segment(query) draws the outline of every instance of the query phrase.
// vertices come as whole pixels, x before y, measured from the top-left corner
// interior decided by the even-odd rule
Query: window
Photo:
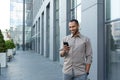
[[[59,39],[60,35],[59,32],[60,34],[59,27],[59,0],[56,0],[54,1],[55,3],[54,7],[55,5],[54,10],[55,13],[53,14],[55,14],[54,19],[54,23],[55,21],[54,26],[54,53],[53,57],[55,61],[59,61],[59,54],[58,53],[60,44],[59,46],[59,41],[60,43]]]
[[[109,24],[106,24],[106,45],[107,43],[106,48],[106,70],[107,80],[119,80],[120,78],[119,73],[120,75],[120,68],[119,70],[120,66],[120,21],[116,22],[113,22]]]
[[[41,33],[41,54],[44,55],[44,11],[42,14],[42,20]]]
[[[38,53],[40,53],[40,16],[38,19]]]
[[[119,80],[120,78],[119,73],[120,75],[120,68],[119,70],[120,66],[120,0],[106,0],[105,7],[106,5],[105,14],[106,17],[105,22],[106,20],[105,28],[106,32],[105,30],[106,34],[106,42],[105,40],[106,44],[106,72],[105,70],[106,74],[106,80]]]
[[[70,8],[71,15],[71,19],[77,19],[80,23],[81,21],[81,0],[71,0],[71,10]]]
[[[50,48],[49,50],[50,46],[50,3],[49,3],[46,8],[46,57],[49,57],[49,52]]]
[[[112,20],[120,18],[120,0],[106,0],[106,20]]]

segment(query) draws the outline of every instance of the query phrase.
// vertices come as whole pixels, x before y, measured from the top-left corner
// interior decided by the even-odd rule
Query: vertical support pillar
[[[22,46],[24,52],[25,50],[25,0],[23,0],[23,45]]]

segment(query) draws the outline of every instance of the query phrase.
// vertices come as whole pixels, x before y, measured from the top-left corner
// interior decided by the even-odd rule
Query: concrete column
[[[53,60],[53,33],[54,21],[53,23],[54,19],[54,12],[53,14],[54,8],[54,0],[50,0],[50,59]]]
[[[80,32],[84,35],[90,38],[92,44],[93,52],[93,61],[90,71],[90,75],[89,76],[90,80],[97,80],[97,70],[98,72],[97,67],[97,60],[98,56],[97,58],[98,45],[97,44],[98,40],[97,36],[98,38],[97,27],[98,29],[97,24],[98,24],[97,9],[97,0],[82,0],[82,7],[81,11],[82,9],[81,15],[82,19],[81,20],[81,27],[80,25],[81,29]]]
[[[66,35],[66,30],[67,24],[66,26],[67,22],[67,0],[59,0],[59,18],[60,32],[60,46],[62,43],[61,42],[64,36],[65,38]],[[63,58],[60,57],[60,64],[63,64]]]
[[[25,0],[23,0],[23,39],[22,48],[24,52],[25,49]]]
[[[91,40],[93,51],[93,61],[90,72],[89,78],[92,80],[104,80],[104,63],[103,65],[104,59],[103,60],[104,54],[104,38],[103,40],[104,34],[104,16],[103,5],[104,0],[82,0],[82,13],[81,17],[82,15],[81,29],[81,33],[82,33],[90,38]],[[100,78],[99,76],[100,74]]]
[[[46,56],[46,8],[44,9],[44,56]],[[46,7],[46,6],[45,6]]]

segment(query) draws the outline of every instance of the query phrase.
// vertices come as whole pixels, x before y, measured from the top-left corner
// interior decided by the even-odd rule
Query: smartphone
[[[63,42],[63,44],[69,46],[68,42]]]

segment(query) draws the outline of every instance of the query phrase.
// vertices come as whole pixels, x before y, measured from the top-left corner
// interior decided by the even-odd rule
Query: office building
[[[63,37],[70,33],[68,29],[68,24],[69,20],[74,18],[79,20],[80,26],[80,32],[85,35],[89,37],[91,40],[93,51],[93,62],[91,67],[90,74],[89,76],[90,80],[119,80],[120,68],[119,70],[120,64],[120,1],[118,0],[69,0],[33,0],[32,7],[33,5],[33,18],[31,30],[31,40],[30,38],[31,45],[31,49],[41,55],[50,59],[54,61],[58,61],[61,65],[63,63],[63,59],[59,56],[60,41],[61,41]]]

